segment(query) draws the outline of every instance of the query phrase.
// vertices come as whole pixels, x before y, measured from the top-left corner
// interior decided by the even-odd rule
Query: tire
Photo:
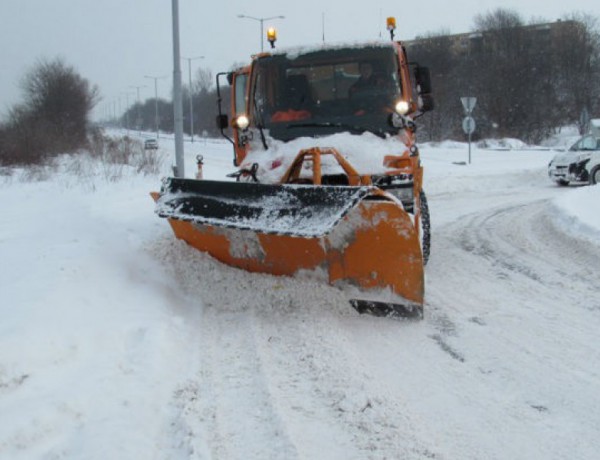
[[[557,180],[555,181],[557,185],[562,186],[567,186],[569,185],[569,181],[563,180]]]
[[[595,185],[599,183],[600,183],[600,166],[595,166],[597,167],[593,168],[590,174],[589,181],[590,185]]]
[[[431,243],[431,239],[430,216],[427,199],[424,191],[422,189],[419,196],[420,198],[421,226],[421,243],[423,260],[423,264],[426,265],[429,259],[430,253]]]

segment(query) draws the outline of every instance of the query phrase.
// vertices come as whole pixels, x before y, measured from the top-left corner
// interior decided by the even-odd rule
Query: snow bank
[[[205,458],[267,458],[289,453],[286,458],[452,458],[503,458],[508,440],[514,450],[528,446],[527,458],[552,458],[534,453],[557,447],[573,451],[576,458],[594,458],[598,417],[586,396],[567,398],[595,385],[593,332],[584,337],[560,311],[552,325],[580,343],[565,341],[563,351],[580,353],[565,366],[556,367],[564,355],[552,353],[556,335],[535,339],[529,326],[536,323],[516,322],[530,310],[530,302],[505,292],[481,291],[483,316],[464,311],[462,288],[438,289],[443,310],[431,310],[429,319],[415,325],[355,316],[340,292],[306,275],[291,279],[256,275],[226,267],[174,240],[168,225],[156,216],[148,192],[159,188],[159,177],[127,175],[121,181],[112,181],[113,173],[98,165],[74,164],[72,168],[44,172],[33,183],[20,180],[19,172],[0,176],[0,257],[0,459]],[[552,197],[558,219],[569,233],[600,244],[600,218],[597,213],[600,187],[555,188],[544,173],[551,152],[474,150],[472,165],[455,164],[468,158],[464,142],[421,146],[426,185],[433,211],[441,200],[447,208],[432,215],[434,228],[442,228],[440,214],[457,221],[457,213],[475,213],[478,191],[492,184],[500,202],[506,189],[514,186],[513,197],[539,192],[541,199]],[[230,144],[213,142],[186,148],[187,177],[193,176],[195,149],[203,151],[207,179],[222,179],[232,170]],[[350,156],[366,148],[377,158],[395,152],[373,135],[322,138],[322,146],[342,147]],[[529,369],[527,356],[549,363],[543,393],[522,384],[540,376]],[[275,146],[274,151],[283,157],[315,143],[313,139]],[[520,279],[522,273],[502,269],[492,287],[508,276]],[[462,268],[450,256],[443,276]],[[580,321],[589,325],[599,311],[586,310]],[[505,307],[484,311],[497,295]],[[499,351],[490,346],[490,340],[511,345]],[[461,249],[462,235],[457,235],[450,252]],[[442,284],[434,262],[429,276]],[[583,433],[576,446],[570,444],[574,433]],[[453,295],[461,307],[453,312]],[[524,406],[520,396],[534,398]],[[412,446],[422,441],[430,450]],[[465,276],[464,286],[477,284]],[[561,381],[559,369],[568,371]]]
[[[600,214],[598,211],[598,203],[600,203],[600,185],[564,190],[564,194],[553,201],[553,204],[556,210],[556,220],[566,232],[576,237],[583,237],[597,244],[600,244]]]

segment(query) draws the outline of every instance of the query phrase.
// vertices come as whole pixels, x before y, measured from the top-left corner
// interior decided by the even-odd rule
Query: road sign
[[[468,116],[463,119],[462,125],[463,131],[467,134],[471,134],[475,131],[476,125],[474,118],[470,116]]]
[[[477,101],[477,97],[461,97],[461,102],[463,106],[465,111],[469,114],[471,113],[475,106]]]

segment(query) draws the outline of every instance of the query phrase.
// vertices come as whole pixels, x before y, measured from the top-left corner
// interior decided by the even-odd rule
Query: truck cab
[[[251,149],[269,149],[269,139],[285,142],[304,137],[316,138],[343,132],[358,134],[369,132],[383,138],[397,135],[404,131],[414,131],[413,118],[432,108],[428,70],[422,67],[409,68],[403,46],[397,41],[356,46],[323,47],[255,55],[251,64],[228,75],[232,88],[231,123],[221,113],[220,124],[222,128],[230,124],[234,131],[235,165],[241,164]]]

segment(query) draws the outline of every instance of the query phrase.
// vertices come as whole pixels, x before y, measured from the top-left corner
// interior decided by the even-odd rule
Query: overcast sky
[[[141,100],[154,96],[154,82],[144,75],[167,76],[158,82],[159,97],[169,97],[173,74],[171,0],[0,0],[0,119],[6,115],[8,109],[22,99],[19,81],[38,59],[52,59],[60,57],[91,82],[98,85],[102,96],[97,112],[100,116],[120,98],[123,110],[127,92],[130,104],[135,101],[137,91],[134,86],[146,86],[139,89]],[[414,2],[391,0],[350,1],[346,0],[254,1],[229,0],[219,1],[179,0],[181,53],[185,57],[206,56],[192,62],[192,72],[199,66],[208,68],[214,73],[229,70],[233,63],[246,62],[251,54],[260,50],[260,21],[237,18],[239,14],[265,18],[282,14],[285,18],[265,22],[265,26],[274,25],[278,30],[278,47],[315,44],[322,42],[324,29],[326,42],[369,40],[387,37],[384,18],[395,15],[397,23],[396,39],[408,39],[431,32],[445,31],[457,33],[472,31],[474,16],[502,7],[516,10],[527,23],[533,18],[550,22],[575,12],[587,13],[600,18],[600,0],[571,0],[567,2],[552,0],[431,0]],[[182,61],[183,84],[188,80],[188,62]]]

